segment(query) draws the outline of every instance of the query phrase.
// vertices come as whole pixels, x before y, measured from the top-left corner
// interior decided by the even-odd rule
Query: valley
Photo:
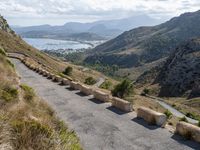
[[[93,21],[89,23],[69,22],[63,25],[45,25],[21,27],[10,27],[6,20],[0,15],[0,143],[0,149],[21,150],[47,150],[102,150],[141,150],[151,149],[160,150],[172,149],[177,150],[198,150],[200,146],[200,34],[200,10],[181,14],[161,24],[158,19],[140,15],[140,21],[132,21],[135,17],[120,19]]]

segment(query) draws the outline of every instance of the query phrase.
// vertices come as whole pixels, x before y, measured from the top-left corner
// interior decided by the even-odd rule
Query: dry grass
[[[0,110],[0,149],[12,150],[16,149],[17,150],[52,150],[80,150],[81,148],[79,140],[73,131],[70,131],[65,124],[59,121],[54,114],[54,111],[42,100],[36,96],[33,89],[25,85],[19,85],[19,81],[14,69],[13,65],[7,60],[5,55],[0,54]]]

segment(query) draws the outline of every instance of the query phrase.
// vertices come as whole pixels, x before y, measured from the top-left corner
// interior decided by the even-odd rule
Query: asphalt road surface
[[[190,141],[186,141],[181,137],[170,133],[167,129],[159,128],[155,126],[150,126],[145,123],[142,119],[137,119],[135,112],[128,113],[124,113],[112,107],[110,103],[102,103],[97,100],[93,99],[92,96],[85,96],[78,91],[74,91],[70,90],[67,86],[61,86],[30,70],[18,60],[14,59],[11,59],[15,65],[18,73],[21,77],[21,82],[26,84],[30,86],[35,89],[36,93],[46,101],[55,111],[57,115],[61,119],[66,122],[70,129],[74,129],[80,139],[83,149],[88,150],[179,150],[200,149],[200,144]]]

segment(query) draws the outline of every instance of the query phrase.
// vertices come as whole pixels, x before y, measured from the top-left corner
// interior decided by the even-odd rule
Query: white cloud
[[[0,0],[0,13],[10,20],[19,18],[34,19],[45,19],[50,18],[48,19],[54,18],[66,20],[80,20],[84,21],[102,19],[119,18],[131,16],[137,14],[144,14],[149,15],[153,17],[172,17],[188,11],[195,11],[200,9],[200,4],[199,0],[30,0]]]

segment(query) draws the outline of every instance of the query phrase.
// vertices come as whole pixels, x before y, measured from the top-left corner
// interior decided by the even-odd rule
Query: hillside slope
[[[88,69],[88,71],[83,71],[83,67],[74,65],[67,62],[64,62],[60,60],[50,56],[41,51],[40,51],[33,47],[29,45],[24,41],[22,40],[20,36],[16,35],[14,31],[10,28],[6,20],[2,17],[0,17],[0,46],[7,52],[12,52],[21,53],[27,55],[31,58],[33,59],[40,64],[48,68],[53,72],[59,74],[63,72],[68,66],[71,66],[73,68],[73,72],[71,76],[74,80],[78,80],[82,82],[84,82],[86,78],[90,77],[91,76],[97,79],[100,77],[104,77],[104,75],[103,75],[98,72],[91,70]]]
[[[128,67],[136,67],[159,59],[168,56],[172,51],[176,47],[182,42],[186,40],[200,36],[200,11],[192,13],[186,13],[172,19],[162,24],[156,26],[150,27],[140,27],[123,33],[116,38],[96,47],[88,54],[89,56],[85,59],[85,63],[93,64],[97,61],[104,65],[110,65],[115,64],[121,67],[127,68]]]
[[[0,48],[0,150],[20,150],[24,149],[45,150],[47,149],[52,150],[59,149],[57,150],[81,149],[79,141],[74,132],[69,130],[64,123],[58,120],[55,115],[53,110],[40,98],[36,95],[33,89],[24,84],[20,84],[18,75],[15,71],[15,66],[10,62],[2,48]]]
[[[156,84],[160,85],[159,96],[167,96],[165,97],[174,96],[186,96],[190,98],[196,97],[200,97],[200,64],[200,40],[199,38],[184,42],[184,43],[177,47],[176,49],[170,56],[163,65],[159,66],[156,67],[140,76],[136,82],[138,84]]]

